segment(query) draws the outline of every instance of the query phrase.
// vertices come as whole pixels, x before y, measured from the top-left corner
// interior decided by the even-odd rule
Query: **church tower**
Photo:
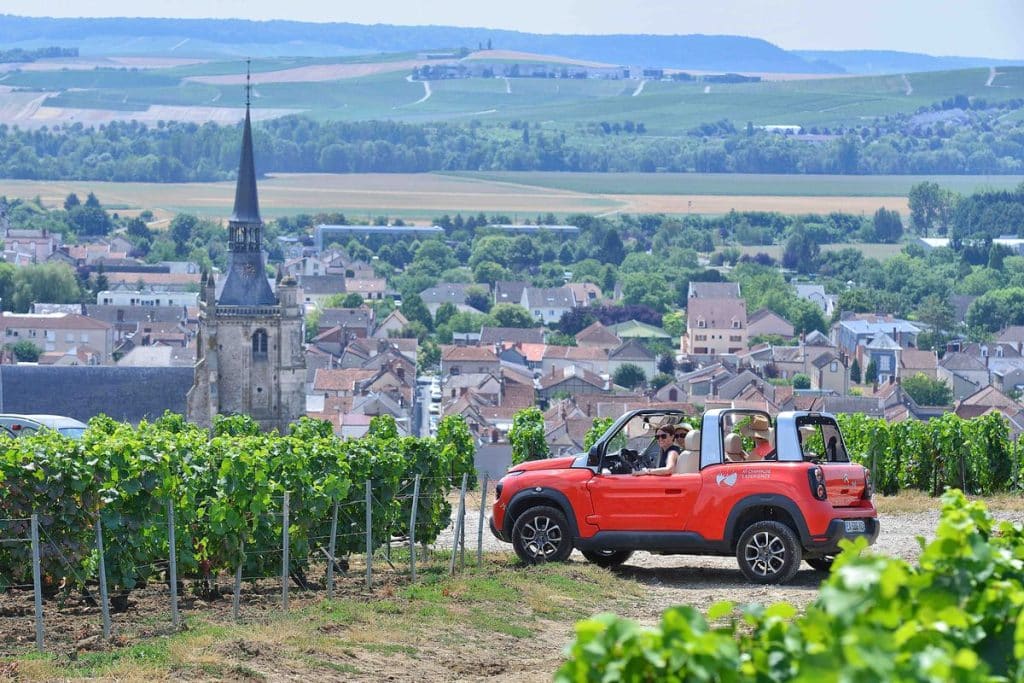
[[[250,89],[247,72],[247,95],[241,154],[233,213],[229,221],[229,257],[226,280],[218,298],[213,274],[205,275],[202,283],[194,383],[187,397],[187,419],[208,428],[216,414],[246,414],[254,418],[264,430],[276,429],[285,433],[289,424],[304,414],[306,369],[303,345],[303,318],[300,293],[293,277],[280,281],[275,295],[266,276],[262,245],[262,225],[258,203],[250,115]]]

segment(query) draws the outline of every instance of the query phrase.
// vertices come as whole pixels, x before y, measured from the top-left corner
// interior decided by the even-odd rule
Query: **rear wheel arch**
[[[750,525],[759,521],[778,521],[791,528],[802,545],[807,545],[811,538],[804,518],[798,506],[789,498],[779,495],[757,495],[740,501],[732,510],[727,520],[724,539],[728,541],[730,548],[734,553],[740,537]]]

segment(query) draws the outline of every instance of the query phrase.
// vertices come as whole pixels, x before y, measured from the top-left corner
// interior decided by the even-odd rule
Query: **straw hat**
[[[681,423],[675,426],[675,437],[685,436],[689,432],[693,431],[693,427],[688,423]]]
[[[753,416],[749,424],[749,428],[751,432],[752,437],[766,440],[770,440],[771,436],[770,431],[771,427],[770,420],[764,415],[759,414]]]

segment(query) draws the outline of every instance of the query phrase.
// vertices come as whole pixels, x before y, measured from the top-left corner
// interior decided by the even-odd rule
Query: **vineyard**
[[[396,537],[414,538],[417,544],[430,544],[450,522],[452,507],[446,496],[473,471],[473,441],[461,417],[444,418],[435,438],[400,438],[392,417],[375,417],[366,438],[341,440],[334,436],[329,424],[302,418],[287,435],[263,434],[248,417],[236,416],[218,419],[213,435],[169,414],[136,428],[101,417],[93,419],[82,441],[72,441],[52,432],[6,441],[0,459],[0,595],[9,587],[32,587],[34,566],[39,568],[43,594],[54,595],[94,587],[100,575],[106,575],[100,591],[126,604],[129,592],[157,578],[183,577],[210,591],[218,574],[228,573],[251,580],[282,575],[282,554],[291,579],[303,586],[312,559],[323,559],[329,542],[338,568],[351,553],[371,552]],[[27,543],[30,534],[40,542]]]
[[[817,598],[802,612],[789,603],[737,606],[730,602],[716,602],[703,614],[696,607],[682,606],[664,610],[659,626],[647,627],[607,613],[578,623],[567,661],[554,676],[559,683],[614,681],[720,681],[724,682],[825,681],[1021,681],[1024,677],[1024,524],[994,521],[981,502],[968,502],[962,493],[952,489],[942,497],[942,513],[935,540],[923,547],[917,566],[883,555],[861,554],[866,543],[848,544],[819,590]]]
[[[951,413],[927,422],[912,420],[893,423],[859,414],[837,416],[847,447],[853,458],[871,470],[877,492],[891,496],[903,490],[918,490],[937,497],[948,487],[958,488],[969,494],[984,495],[1022,490],[1021,463],[1024,456],[1024,440],[1011,440],[1008,422],[998,413],[965,420]]]

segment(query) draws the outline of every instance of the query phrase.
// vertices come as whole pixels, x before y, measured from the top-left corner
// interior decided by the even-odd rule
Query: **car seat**
[[[742,437],[739,434],[731,433],[725,436],[724,440],[725,460],[734,462],[746,460],[747,455],[743,449]]]
[[[673,473],[678,474],[695,473],[699,472],[700,466],[700,430],[692,430],[686,434],[684,441],[684,449],[677,458]]]

